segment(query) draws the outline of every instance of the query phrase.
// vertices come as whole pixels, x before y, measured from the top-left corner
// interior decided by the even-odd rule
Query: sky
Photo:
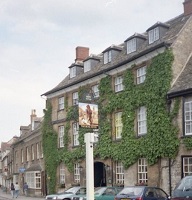
[[[14,136],[20,136],[20,126],[28,126],[30,123],[30,117],[32,109],[36,110],[37,117],[42,117],[45,106],[45,97],[40,95],[52,89],[64,79],[69,73],[69,66],[74,63],[76,54],[75,50],[77,46],[89,47],[89,54],[98,54],[113,44],[117,45],[122,43],[129,37],[135,33],[143,33],[151,26],[157,22],[165,22],[183,13],[183,0],[84,0],[0,0],[0,109],[1,113],[0,118],[0,142],[7,142]]]

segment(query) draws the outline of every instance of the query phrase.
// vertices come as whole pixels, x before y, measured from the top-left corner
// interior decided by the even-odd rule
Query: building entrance
[[[97,187],[106,186],[106,172],[105,165],[101,162],[95,162],[94,165],[94,187]]]

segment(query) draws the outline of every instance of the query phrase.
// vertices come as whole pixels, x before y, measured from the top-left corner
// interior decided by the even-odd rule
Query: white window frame
[[[76,122],[72,124],[73,139],[73,144],[74,146],[78,146],[79,144],[79,124]]]
[[[104,56],[104,64],[106,64],[110,62],[111,62],[112,58],[112,51],[110,50],[106,52],[105,52],[103,56]]]
[[[91,70],[91,64],[90,60],[86,60],[84,63],[84,73],[85,73]]]
[[[60,184],[65,184],[65,168],[64,163],[60,163],[59,168],[59,178]]]
[[[115,171],[116,175],[115,173],[116,179],[116,184],[120,185],[119,184],[125,185],[124,184],[124,170],[123,163],[121,162],[116,162]]]
[[[98,98],[99,96],[99,85],[98,84],[93,86],[92,85],[92,90],[94,94],[94,98]]]
[[[73,105],[78,105],[78,92],[75,92],[72,94],[73,98],[72,96],[73,100]]]
[[[121,139],[122,135],[123,124],[122,121],[122,112],[118,112],[116,113],[115,114],[115,135],[116,139]]]
[[[188,97],[185,99],[184,106],[184,117],[185,131],[184,130],[185,135],[192,135],[192,97]]]
[[[144,82],[146,77],[146,66],[144,66],[137,69],[137,84],[140,84]]]
[[[148,32],[149,38],[149,44],[151,44],[156,41],[159,40],[159,27],[157,27],[153,29]]]
[[[148,180],[147,173],[147,162],[146,158],[141,158],[139,159],[138,160],[138,183],[143,183],[147,184]]]
[[[59,110],[63,110],[64,108],[64,97],[60,97],[58,100],[59,108]]]
[[[29,188],[36,189],[41,189],[41,172],[39,171],[28,171],[30,172],[25,172],[25,180],[27,183]]]
[[[115,92],[119,92],[123,90],[124,89],[123,82],[123,77],[121,76],[117,76],[119,77],[115,77]]]
[[[59,146],[60,148],[64,147],[64,126],[62,125],[63,126],[59,126]]]
[[[128,41],[127,42],[127,54],[131,53],[136,51],[136,38],[134,38]]]
[[[140,106],[142,107],[138,108],[137,113],[137,123],[138,131],[138,135],[143,135],[147,133],[147,110],[145,106]]]
[[[70,68],[70,78],[72,78],[76,76],[76,66],[74,66]]]
[[[188,175],[191,175],[192,173],[192,156],[184,156],[182,159],[182,165],[183,175],[184,177]]]
[[[75,163],[74,166],[74,182],[76,183],[80,183],[80,164],[79,163]]]

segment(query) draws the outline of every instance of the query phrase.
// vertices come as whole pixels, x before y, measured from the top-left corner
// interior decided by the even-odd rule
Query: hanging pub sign
[[[79,126],[82,127],[98,129],[98,105],[94,104],[84,103],[79,103]]]

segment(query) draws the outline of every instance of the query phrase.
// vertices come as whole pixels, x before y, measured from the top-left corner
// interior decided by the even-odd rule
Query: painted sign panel
[[[79,103],[79,126],[81,127],[94,128],[98,128],[98,105],[94,104],[84,103]]]

